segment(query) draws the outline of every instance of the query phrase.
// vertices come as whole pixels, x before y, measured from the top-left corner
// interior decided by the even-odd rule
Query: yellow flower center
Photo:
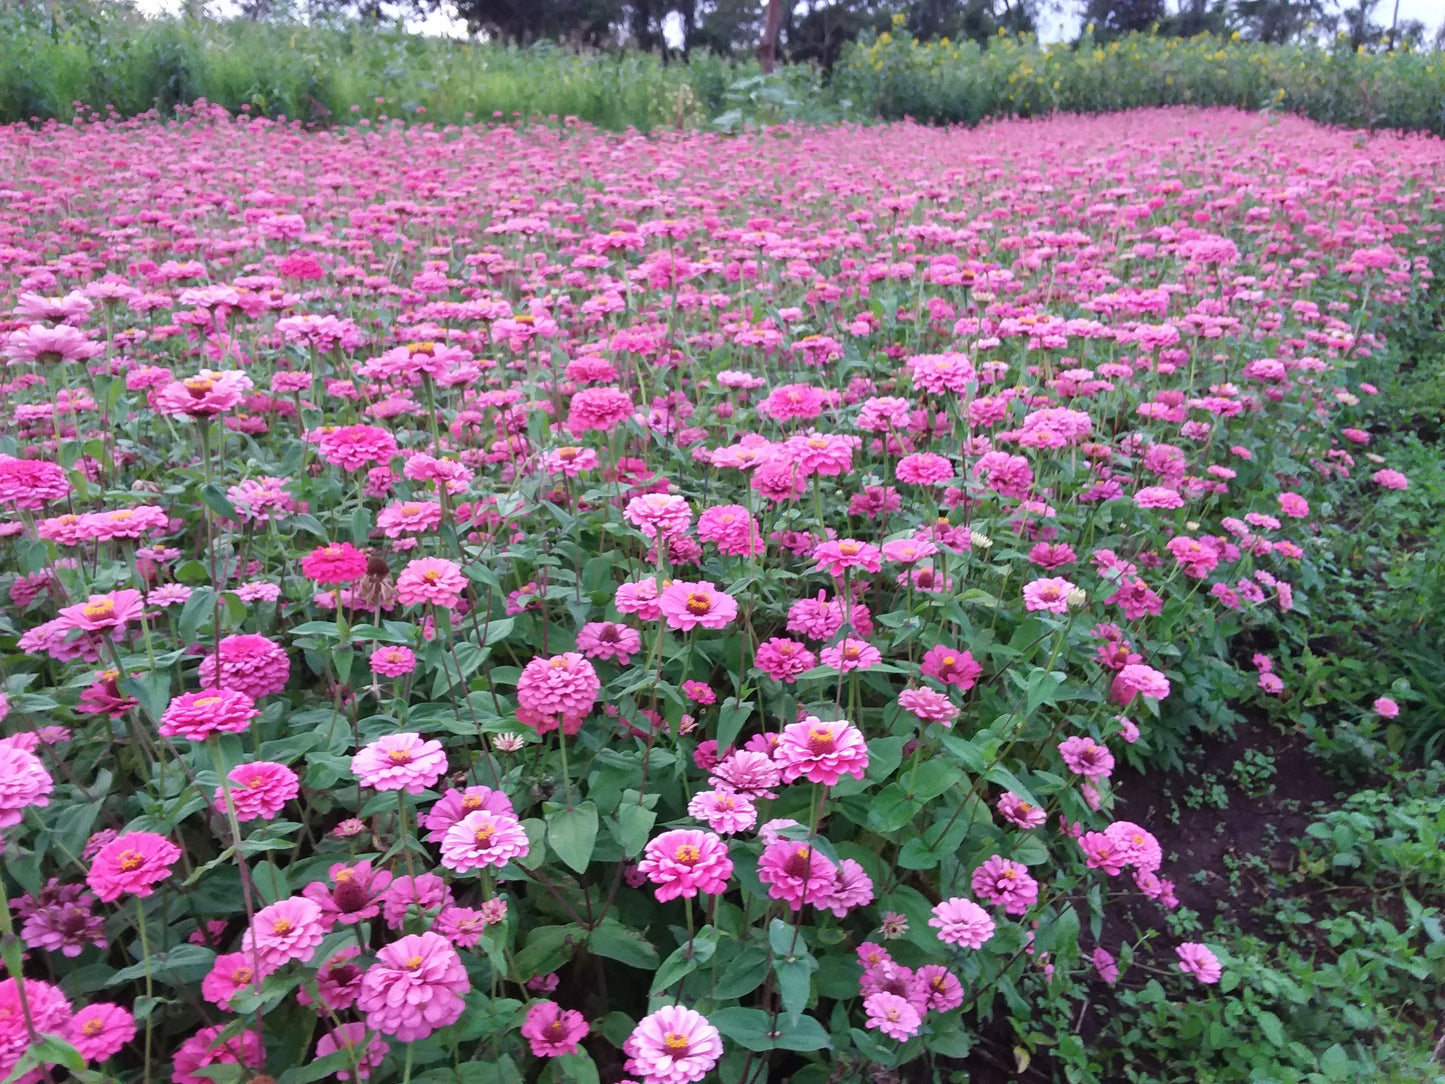
[[[144,857],[140,852],[133,850],[128,850],[119,855],[118,867],[123,872],[133,872],[144,865]]]
[[[677,847],[674,854],[675,861],[689,866],[695,864],[700,858],[700,852],[698,848],[690,844],[684,844]]]
[[[690,1047],[690,1042],[687,1036],[674,1032],[669,1032],[664,1037],[663,1044],[668,1054],[675,1058],[685,1057]]]
[[[708,614],[712,608],[711,596],[705,592],[690,592],[687,597],[685,609],[692,615],[701,616]]]
[[[110,598],[86,603],[83,613],[86,618],[93,619],[112,615],[115,610],[115,604]]]

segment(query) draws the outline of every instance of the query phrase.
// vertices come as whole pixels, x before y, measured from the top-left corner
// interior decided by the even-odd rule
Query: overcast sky
[[[1440,25],[1445,13],[1441,0],[1398,0],[1400,21],[1419,20],[1429,27],[1428,39]],[[1073,15],[1046,16],[1040,28],[1040,38],[1046,42],[1071,39],[1077,35],[1080,21]],[[424,20],[410,22],[413,29],[428,33],[465,36],[465,26],[441,13],[435,13]],[[184,0],[137,0],[137,6],[143,13],[154,14],[179,11]],[[1374,12],[1374,20],[1387,25],[1392,15],[1395,0],[1380,0]],[[228,6],[227,0],[212,0],[207,6],[211,10],[224,15]]]

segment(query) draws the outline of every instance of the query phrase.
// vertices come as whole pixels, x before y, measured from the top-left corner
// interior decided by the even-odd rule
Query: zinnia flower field
[[[1436,139],[1328,130],[1298,119],[1184,110],[996,123],[965,132],[912,125],[617,136],[578,125],[454,127],[399,123],[322,131],[200,107],[175,124],[115,120],[0,129],[0,547],[1,717],[0,1080],[729,1083],[961,1079],[972,1049],[1007,1020],[1019,1063],[1077,1050],[1086,1007],[1128,987],[1161,1002],[1252,998],[1226,946],[1178,921],[1180,865],[1128,783],[1174,757],[1237,683],[1280,691],[1269,657],[1241,662],[1237,640],[1308,621],[1319,511],[1350,494],[1385,503],[1411,484],[1399,464],[1367,459],[1359,362],[1379,354],[1427,285],[1445,217],[1445,147]],[[1114,1066],[1068,1079],[1126,1079]]]

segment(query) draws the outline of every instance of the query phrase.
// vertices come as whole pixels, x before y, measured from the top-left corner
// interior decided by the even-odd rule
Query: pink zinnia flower
[[[732,835],[752,828],[757,822],[757,812],[753,802],[746,795],[718,790],[699,791],[692,797],[688,806],[689,815],[707,822],[710,829],[722,835]]]
[[[1184,943],[1175,948],[1181,972],[1194,975],[1202,984],[1216,984],[1222,976],[1222,968],[1215,954],[1206,946],[1200,943]]]
[[[727,882],[733,871],[726,844],[715,834],[694,829],[679,829],[666,832],[649,842],[637,869],[657,886],[654,893],[660,903],[679,897],[694,898],[699,892],[717,896],[726,891]]]
[[[1163,486],[1149,486],[1141,489],[1134,495],[1134,502],[1138,507],[1146,509],[1177,509],[1184,505],[1184,500],[1177,491]]]
[[[302,560],[302,571],[309,578],[321,585],[329,585],[349,583],[362,579],[367,573],[367,555],[346,542],[332,544],[316,548]]]
[[[926,688],[914,688],[905,690],[899,694],[898,701],[900,707],[926,722],[938,722],[945,726],[951,726],[952,722],[960,713],[960,709],[949,700],[947,696]]]
[[[899,1041],[904,1041],[917,1033],[921,1025],[921,1016],[908,1000],[894,993],[880,991],[869,995],[864,1000],[864,1007],[867,1014],[866,1028],[879,1030],[884,1034]]]
[[[353,472],[361,469],[369,463],[389,464],[398,453],[397,441],[387,430],[371,425],[352,425],[332,429],[321,433],[317,442],[321,457],[331,464]]]
[[[641,650],[641,637],[639,632],[626,626],[610,622],[592,622],[583,626],[577,637],[577,650],[587,658],[616,659],[620,666],[628,666],[632,656]]]
[[[185,693],[171,701],[162,714],[158,731],[163,736],[180,737],[199,742],[216,733],[243,733],[259,712],[250,696],[235,689],[210,689],[196,692]]]
[[[48,805],[53,788],[53,781],[42,761],[31,752],[9,742],[0,742],[0,829],[21,823],[24,809],[31,806],[40,807]]]
[[[1058,748],[1067,768],[1076,774],[1097,780],[1111,775],[1114,767],[1114,758],[1106,748],[1085,737],[1073,736],[1059,744]]]
[[[1144,872],[1156,872],[1162,863],[1162,849],[1155,836],[1147,830],[1132,822],[1116,820],[1106,828],[1105,833],[1123,852],[1123,864]]]
[[[780,769],[768,753],[745,749],[733,752],[718,763],[709,774],[709,784],[718,789],[740,794],[752,799],[778,797],[772,788],[779,784],[781,776]]]
[[[365,1013],[367,1026],[407,1042],[423,1038],[459,1019],[465,1007],[463,996],[471,988],[468,975],[457,953],[443,937],[430,931],[422,934],[405,936],[381,949],[374,964],[365,972],[356,1004],[358,1011]]]
[[[446,755],[440,742],[422,739],[418,733],[403,732],[384,736],[367,745],[352,758],[351,769],[363,785],[381,791],[404,790],[412,795],[432,786],[445,774],[447,766]]]
[[[760,554],[765,550],[761,535],[749,511],[742,505],[722,505],[706,509],[698,519],[697,534],[702,541],[715,543],[724,555],[749,556]]]
[[[529,849],[529,839],[517,818],[509,813],[480,809],[465,816],[446,830],[441,842],[441,864],[447,868],[461,872],[492,866],[502,866],[515,857],[525,856]]]
[[[598,455],[594,450],[576,446],[563,446],[544,454],[542,462],[543,468],[550,474],[555,475],[560,474],[570,478],[575,477],[588,470],[595,469],[599,463]]]
[[[202,1029],[182,1043],[174,1055],[172,1081],[176,1084],[213,1084],[212,1077],[197,1075],[196,1070],[214,1065],[240,1064],[256,1070],[264,1065],[265,1057],[262,1037],[252,1030],[243,1030],[238,1034],[222,1037],[228,1025],[214,1025]]]
[[[915,973],[915,982],[927,994],[927,1007],[930,1012],[948,1012],[962,1004],[964,997],[962,986],[958,978],[944,966],[935,964],[921,966]]]
[[[661,616],[661,610],[658,604],[659,587],[656,579],[650,577],[634,582],[626,582],[618,586],[614,599],[614,604],[619,612],[624,614],[635,613],[641,621],[657,621]]]
[[[377,648],[369,658],[369,664],[373,673],[385,677],[395,678],[414,672],[416,665],[416,656],[411,649],[398,645]]]
[[[368,1080],[372,1070],[381,1065],[390,1049],[390,1045],[377,1034],[368,1030],[367,1025],[359,1022],[347,1022],[339,1025],[320,1038],[317,1043],[316,1055],[318,1059],[340,1051],[345,1051],[350,1062],[355,1065],[355,1073],[358,1080]],[[334,1075],[341,1081],[351,1080],[351,1070],[336,1070]]]
[[[540,1001],[528,1007],[526,1019],[520,1030],[523,1037],[528,1040],[533,1054],[539,1057],[554,1057],[577,1052],[579,1041],[588,1034],[589,1027],[582,1013],[574,1010],[566,1010],[553,1001]]]
[[[993,855],[973,871],[970,883],[975,894],[993,904],[1003,906],[1008,915],[1023,915],[1038,899],[1038,884],[1022,864]]]
[[[27,1022],[39,1033],[64,1034],[71,1018],[71,1005],[61,989],[49,983],[34,979],[7,978],[0,982],[0,1071],[6,1080],[30,1045]],[[49,1074],[42,1071],[22,1075],[18,1079],[27,1083],[49,1078]]]
[[[580,653],[568,652],[546,658],[539,656],[529,660],[517,681],[517,698],[519,707],[543,715],[579,719],[590,713],[601,690],[601,684],[592,665]]]
[[[1119,973],[1115,958],[1106,950],[1101,947],[1097,947],[1092,954],[1092,963],[1102,980],[1111,984],[1117,981]]]
[[[283,764],[264,761],[256,761],[240,765],[230,771],[227,777],[232,801],[238,822],[274,818],[286,803],[299,795],[300,786],[298,777],[295,772]],[[217,786],[213,798],[213,806],[220,812],[225,812],[225,789]]]
[[[997,808],[1003,817],[1020,828],[1031,829],[1039,826],[1046,820],[1046,813],[1042,808],[1033,805],[1012,792],[1007,792],[997,801]]]
[[[1023,587],[1023,596],[1026,611],[1044,611],[1057,614],[1064,614],[1068,612],[1068,593],[1075,589],[1075,585],[1066,579],[1057,577],[1036,579]]]
[[[88,1062],[105,1060],[116,1053],[135,1037],[137,1029],[132,1013],[120,1005],[102,1002],[89,1005],[77,1012],[70,1020],[64,1033],[65,1037]]]
[[[698,1012],[678,1005],[666,1006],[641,1020],[624,1045],[627,1071],[639,1075],[649,1084],[692,1084],[703,1079],[715,1066],[724,1053],[720,1033]]]
[[[1170,694],[1170,684],[1166,676],[1153,668],[1140,664],[1131,664],[1123,667],[1116,675],[1111,685],[1110,699],[1124,707],[1138,694],[1157,700],[1165,699]]]
[[[570,401],[566,429],[576,437],[587,431],[609,431],[633,415],[636,408],[626,393],[615,387],[594,387],[577,392]]]
[[[788,639],[774,637],[760,644],[754,657],[754,665],[775,681],[792,684],[798,676],[815,666],[817,662],[816,656],[801,643]]]
[[[956,687],[964,693],[974,686],[982,670],[969,651],[961,651],[942,645],[938,645],[926,651],[921,660],[920,669],[924,676],[932,677],[944,684]]]
[[[515,817],[515,811],[511,802],[505,794],[486,786],[474,785],[463,790],[449,789],[420,818],[420,825],[428,830],[427,841],[440,842],[449,828],[471,813],[483,810]]]
[[[96,853],[87,876],[87,883],[101,902],[112,902],[124,894],[146,897],[152,894],[154,885],[171,877],[171,867],[181,856],[181,849],[165,837],[152,832],[132,832],[114,838]]]
[[[277,970],[292,960],[309,961],[326,935],[328,925],[323,921],[321,909],[314,901],[303,896],[291,896],[271,904],[256,912],[242,939],[242,954],[253,955],[267,973]]]
[[[913,453],[900,459],[896,468],[896,477],[903,482],[921,485],[938,485],[954,477],[954,469],[949,460],[942,456],[932,453]]]
[[[659,598],[659,608],[669,627],[683,631],[689,631],[699,626],[712,629],[723,628],[737,616],[738,607],[735,599],[721,591],[709,581],[694,582],[673,581],[664,588]]]
[[[240,404],[245,393],[253,387],[251,379],[243,373],[233,371],[219,372],[203,368],[194,377],[168,383],[153,394],[155,409],[162,414],[207,418],[213,417]]]
[[[1305,499],[1297,494],[1287,492],[1279,495],[1279,501],[1282,513],[1286,516],[1293,518],[1303,518],[1309,515],[1309,504]]]
[[[1374,482],[1386,489],[1399,491],[1408,488],[1408,480],[1405,474],[1399,471],[1391,469],[1382,469],[1375,472],[1372,476]]]
[[[283,689],[289,677],[290,665],[285,649],[266,637],[256,634],[238,634],[222,638],[214,652],[207,652],[199,665],[199,677],[202,688],[221,686],[239,691],[256,700]]]
[[[874,898],[874,887],[870,877],[859,863],[851,859],[841,859],[835,873],[835,879],[827,898],[817,903],[820,909],[831,910],[836,917],[845,917],[851,910],[871,903]]]
[[[778,839],[765,847],[758,864],[759,881],[766,884],[771,898],[786,901],[793,911],[799,910],[806,904],[825,906],[832,896],[836,878],[836,869],[828,859],[806,843],[787,839]]]
[[[1391,719],[1396,718],[1401,711],[1396,701],[1388,697],[1379,697],[1372,704],[1373,710],[1384,718]],[[0,825],[5,824],[4,820],[0,818]]]
[[[882,660],[881,652],[866,641],[845,636],[838,644],[822,649],[819,660],[825,665],[844,673],[858,669],[866,669],[878,664]]]
[[[943,901],[933,908],[933,915],[928,924],[939,930],[938,937],[943,943],[958,945],[977,950],[994,935],[995,923],[983,908],[972,901],[962,897],[955,897]]]
[[[328,871],[329,884],[321,881],[312,882],[303,889],[302,895],[319,906],[322,920],[329,931],[336,924],[351,925],[375,917],[380,913],[382,895],[393,880],[393,875],[387,870],[373,870],[370,861],[333,864]]]
[[[450,609],[458,606],[467,587],[467,580],[457,563],[441,558],[423,558],[409,562],[396,578],[397,599],[403,605],[420,605],[428,603]]]
[[[845,569],[857,568],[867,572],[878,572],[881,568],[882,553],[876,546],[853,539],[825,541],[814,549],[812,556],[819,570],[828,572],[836,578],[842,578]]]
[[[96,632],[120,628],[129,622],[140,618],[144,608],[141,592],[130,589],[124,589],[105,594],[93,595],[85,603],[64,607],[59,610],[57,621],[59,628]]]
[[[1104,833],[1096,832],[1088,832],[1080,836],[1078,842],[1086,857],[1087,868],[1103,869],[1109,876],[1116,876],[1120,874],[1130,858],[1129,850]]]
[[[682,497],[664,493],[649,493],[629,499],[624,511],[624,518],[636,527],[647,539],[668,539],[683,534],[691,523],[692,511],[686,500]]]
[[[773,756],[780,769],[782,782],[791,782],[801,776],[812,782],[830,786],[836,784],[840,776],[846,774],[861,780],[868,766],[868,750],[861,731],[846,720],[826,722],[815,716],[808,716],[804,720],[784,727]]]

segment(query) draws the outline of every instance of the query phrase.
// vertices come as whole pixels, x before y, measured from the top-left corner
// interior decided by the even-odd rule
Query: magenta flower
[[[895,469],[896,476],[902,482],[919,485],[937,485],[954,478],[954,469],[949,460],[942,456],[932,453],[914,453],[900,459]]]
[[[124,894],[146,897],[152,894],[154,885],[171,877],[171,867],[181,856],[180,848],[163,836],[148,832],[131,832],[112,839],[95,854],[87,878],[87,883],[101,902],[112,902]]]
[[[964,997],[962,985],[959,979],[943,965],[932,964],[919,967],[915,974],[915,981],[927,996],[927,1011],[938,1012],[948,1012],[962,1004]]]
[[[664,493],[650,493],[630,499],[624,510],[624,518],[636,527],[648,539],[670,539],[685,533],[691,523],[692,511],[685,498]]]
[[[331,883],[316,881],[305,886],[301,894],[319,907],[322,921],[329,931],[337,923],[349,926],[380,915],[382,895],[393,879],[393,875],[387,870],[373,870],[370,861],[332,864],[327,873]]]
[[[641,650],[641,634],[629,627],[611,622],[592,622],[583,626],[577,637],[577,649],[585,657],[605,660],[615,659],[619,665],[626,666],[630,663],[632,656]]]
[[[754,665],[774,680],[789,684],[794,683],[799,675],[814,667],[817,662],[817,657],[802,644],[794,640],[774,637],[760,644],[754,658]]]
[[[1375,712],[1384,718],[1391,719],[1396,718],[1400,712],[1399,704],[1390,697],[1379,697],[1373,702],[1372,707]],[[4,821],[0,819],[0,825],[3,825]]]
[[[641,1077],[649,1084],[692,1084],[703,1079],[719,1061],[724,1051],[720,1033],[699,1013],[679,1005],[665,1007],[642,1019],[624,1044],[627,1071]]]
[[[1038,885],[1025,866],[994,854],[972,872],[971,885],[975,895],[995,905],[1003,906],[1008,915],[1023,915],[1038,899]]]
[[[864,1007],[867,1017],[865,1026],[869,1029],[876,1029],[893,1039],[904,1041],[918,1032],[922,1021],[919,1013],[909,1001],[894,993],[880,991],[868,995],[864,1000]]]
[[[248,1029],[223,1037],[229,1025],[219,1024],[203,1028],[182,1043],[173,1057],[172,1084],[211,1084],[212,1077],[199,1075],[196,1070],[215,1065],[238,1064],[257,1070],[265,1063],[263,1039],[257,1032]]]
[[[698,830],[680,829],[664,833],[649,842],[637,867],[656,887],[654,894],[661,903],[678,897],[693,898],[700,892],[710,895],[719,895],[726,891],[727,883],[733,869],[726,844],[715,834]]]
[[[920,663],[920,672],[925,676],[934,678],[944,684],[966,692],[974,686],[982,669],[968,650],[961,651],[942,645],[937,645],[924,653]]]
[[[872,544],[853,539],[844,539],[824,542],[816,547],[812,554],[819,570],[828,572],[836,578],[841,578],[847,569],[859,569],[866,572],[878,572],[881,568],[882,555],[880,550]]]
[[[752,828],[757,823],[757,810],[751,799],[744,795],[720,790],[709,790],[696,793],[691,799],[688,806],[689,815],[705,821],[711,830],[722,835],[733,835]]]
[[[266,973],[276,970],[292,960],[309,961],[326,935],[327,925],[323,920],[321,908],[312,900],[301,896],[291,896],[269,905],[256,912],[242,939],[242,953],[255,956]]]
[[[1111,775],[1115,764],[1114,758],[1108,750],[1087,737],[1071,736],[1058,745],[1058,749],[1067,768],[1074,773],[1093,780],[1105,778]]]
[[[814,716],[809,716],[802,721],[784,727],[773,756],[780,769],[782,782],[791,782],[801,776],[812,782],[833,786],[844,773],[861,780],[869,763],[867,746],[862,734],[855,726],[845,720],[826,722]]]
[[[210,689],[197,692],[184,693],[170,701],[162,714],[158,732],[166,737],[182,737],[188,740],[200,742],[217,733],[240,733],[248,729],[251,722],[259,713],[251,697],[235,689]]]
[[[1114,677],[1110,692],[1110,699],[1121,706],[1126,706],[1138,694],[1157,700],[1165,699],[1170,693],[1170,684],[1166,676],[1151,667],[1140,664],[1131,664],[1123,667]]]
[[[1117,981],[1119,973],[1115,958],[1108,951],[1101,947],[1097,947],[1092,954],[1092,963],[1102,980],[1111,984]]]
[[[441,864],[447,868],[461,872],[492,866],[503,866],[513,858],[524,856],[529,852],[529,842],[526,832],[512,813],[481,809],[467,814],[446,830],[441,842]]]
[[[554,1057],[577,1052],[579,1041],[588,1034],[589,1027],[581,1012],[564,1009],[553,1001],[540,1001],[529,1006],[526,1019],[520,1030],[523,1037],[528,1040],[532,1053],[539,1057]]]
[[[1202,984],[1216,984],[1222,976],[1222,967],[1214,953],[1205,945],[1198,943],[1184,943],[1175,948],[1181,972],[1194,975]]]
[[[219,643],[215,651],[207,652],[201,661],[198,673],[202,688],[223,687],[240,691],[255,700],[284,689],[289,676],[290,664],[285,649],[267,637],[255,634],[239,634],[225,637]]]
[[[358,1080],[368,1080],[372,1070],[380,1066],[390,1049],[390,1045],[376,1033],[368,1030],[367,1025],[359,1022],[349,1022],[340,1024],[324,1035],[317,1042],[316,1055],[318,1059],[339,1051],[346,1051],[349,1062],[355,1064],[355,1075]],[[334,1072],[337,1079],[348,1082],[351,1078],[351,1070],[344,1069]]]
[[[567,652],[547,658],[539,656],[529,661],[518,678],[517,697],[519,707],[541,715],[580,719],[590,713],[601,690],[601,682],[591,664],[579,653]]]
[[[351,769],[363,785],[381,791],[404,790],[412,795],[432,786],[445,774],[447,766],[446,755],[440,742],[432,740],[423,740],[419,734],[405,732],[384,736],[367,745],[352,758]]]
[[[724,627],[737,616],[738,608],[735,600],[710,582],[704,581],[694,583],[675,581],[664,587],[658,599],[658,606],[669,627],[682,631],[689,631],[697,627],[716,629]]]
[[[787,902],[793,911],[800,910],[804,905],[825,906],[832,897],[836,879],[836,869],[828,859],[806,843],[780,838],[765,847],[758,864],[758,875],[761,882],[768,885],[769,897]]]
[[[1035,580],[1025,585],[1023,591],[1025,610],[1031,612],[1040,610],[1057,614],[1067,614],[1069,592],[1075,589],[1075,585],[1066,579],[1055,577]]]
[[[1390,469],[1382,469],[1374,472],[1372,476],[1374,482],[1386,489],[1398,491],[1408,489],[1408,481],[1407,476],[1398,470]]]
[[[881,662],[882,656],[880,651],[866,641],[850,637],[846,637],[837,644],[821,650],[820,659],[823,664],[844,673],[854,670],[867,669]]]
[[[463,790],[449,789],[420,818],[421,826],[428,830],[427,841],[440,842],[449,828],[471,813],[483,810],[515,817],[515,811],[511,802],[504,793],[482,785],[474,785]]]
[[[995,933],[995,922],[981,906],[963,897],[955,897],[944,901],[933,908],[933,915],[928,924],[937,929],[939,939],[945,943],[979,950]]]
[[[59,628],[95,632],[117,629],[132,621],[139,619],[144,609],[141,592],[130,589],[123,589],[105,594],[93,595],[84,603],[61,608],[58,614]]]
[[[1126,821],[1115,821],[1107,827],[1104,834],[1123,851],[1123,864],[1144,872],[1156,872],[1162,863],[1162,849],[1155,836],[1147,830],[1136,824]]]
[[[369,664],[374,674],[385,677],[395,678],[414,672],[416,665],[416,656],[410,649],[399,645],[391,645],[375,649],[369,657]]]
[[[48,806],[54,783],[42,761],[31,752],[7,741],[0,743],[0,829],[21,823],[25,807],[38,807]]]
[[[357,1010],[365,1014],[368,1027],[406,1042],[423,1038],[459,1019],[465,1007],[463,996],[470,988],[470,981],[458,955],[446,940],[435,932],[403,937],[380,949],[374,964],[365,972],[356,1004]]]
[[[1103,869],[1108,876],[1115,876],[1121,873],[1130,858],[1129,850],[1104,833],[1096,832],[1087,832],[1080,836],[1078,842],[1085,855],[1087,868]]]
[[[945,726],[950,726],[960,713],[960,709],[950,701],[948,697],[929,688],[910,688],[899,693],[898,702],[900,707],[926,722],[937,722]]]
[[[75,1013],[64,1032],[66,1038],[87,1061],[92,1062],[105,1060],[115,1054],[135,1037],[137,1030],[131,1011],[119,1005],[101,1002],[89,1005]]]
[[[243,373],[233,371],[219,372],[203,368],[194,376],[182,381],[171,381],[154,394],[154,406],[159,413],[170,415],[182,415],[199,418],[210,418],[233,408],[241,403],[243,395],[253,387],[251,379]]]
[[[1040,826],[1046,819],[1046,813],[1042,808],[1033,805],[1012,792],[1005,792],[997,802],[997,808],[1004,818],[1020,828],[1030,829]]]
[[[408,563],[396,579],[397,600],[403,605],[420,605],[428,603],[450,609],[458,607],[467,588],[467,581],[459,566],[450,560],[438,558],[422,558]]]
[[[239,822],[274,818],[287,802],[297,797],[300,791],[299,777],[289,767],[275,762],[256,761],[240,765],[230,771],[227,777],[233,806]],[[213,798],[213,807],[225,813],[225,789],[217,786]]]
[[[332,543],[315,549],[302,560],[302,571],[309,578],[321,585],[333,585],[349,583],[362,579],[367,573],[367,556],[349,543]]]

